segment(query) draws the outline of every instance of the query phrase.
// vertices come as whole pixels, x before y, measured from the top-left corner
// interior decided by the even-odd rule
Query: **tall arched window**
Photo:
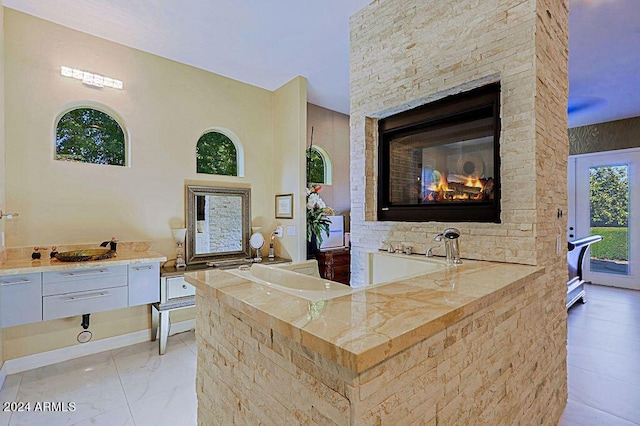
[[[328,155],[325,150],[318,146],[313,146],[307,149],[307,183],[320,184],[331,184],[331,176],[332,172],[331,167],[331,163]]]
[[[126,166],[126,143],[125,132],[117,120],[107,113],[91,107],[80,107],[71,110],[63,114],[56,123],[55,160],[83,162],[96,164]]]
[[[231,138],[237,139],[230,131],[228,135],[217,130],[213,130],[205,132],[199,139],[196,146],[196,165],[197,173],[201,173],[234,176],[243,176],[242,146]]]

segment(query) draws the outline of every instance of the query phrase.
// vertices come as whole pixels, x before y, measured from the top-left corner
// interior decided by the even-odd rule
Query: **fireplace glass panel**
[[[379,155],[378,220],[409,221],[437,221],[500,222],[500,166],[499,147],[500,125],[500,85],[496,83],[450,97],[379,120]]]
[[[494,141],[493,118],[489,116],[462,123],[453,123],[417,133],[395,137],[389,141],[390,171],[389,199],[391,205],[449,203],[478,203],[492,200],[495,174],[494,157]]]

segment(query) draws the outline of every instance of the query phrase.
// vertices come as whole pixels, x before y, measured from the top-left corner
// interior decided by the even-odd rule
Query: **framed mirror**
[[[199,186],[187,185],[187,223],[186,252],[187,264],[205,263],[214,260],[250,257],[249,245],[251,216],[250,209],[250,188],[232,188]]]

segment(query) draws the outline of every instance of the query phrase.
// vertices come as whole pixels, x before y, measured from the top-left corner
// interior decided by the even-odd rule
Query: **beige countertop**
[[[145,249],[139,250],[119,249],[116,256],[111,258],[97,261],[73,262],[62,262],[56,259],[50,259],[48,251],[43,251],[41,259],[33,260],[30,257],[30,251],[26,250],[16,251],[0,261],[0,276],[20,274],[82,269],[87,268],[95,268],[103,265],[110,266],[125,265],[152,262],[163,262],[167,260],[166,256]]]
[[[527,282],[543,274],[544,267],[465,260],[462,265],[449,267],[445,270],[422,275],[392,283],[361,288],[351,294],[335,298],[313,307],[309,301],[220,270],[204,270],[185,274],[186,280],[197,287],[199,295],[209,299],[217,299],[314,351],[357,373],[364,371],[395,354],[443,330],[447,327],[518,290]]]

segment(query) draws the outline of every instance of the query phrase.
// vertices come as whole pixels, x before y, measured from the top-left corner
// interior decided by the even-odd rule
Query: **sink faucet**
[[[115,237],[112,237],[110,241],[105,241],[100,244],[101,247],[105,247],[108,245],[110,246],[110,250],[115,251],[116,251],[117,245],[117,241]]]
[[[458,239],[460,236],[460,231],[455,228],[447,228],[441,233],[437,235],[434,239],[436,242],[440,242],[444,240],[445,246],[446,255],[446,259],[447,263],[460,264],[462,263],[460,259],[460,253]]]

